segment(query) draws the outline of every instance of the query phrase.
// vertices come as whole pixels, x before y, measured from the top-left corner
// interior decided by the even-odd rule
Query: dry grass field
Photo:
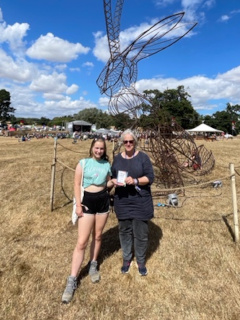
[[[178,208],[158,207],[157,202],[167,202],[164,197],[154,197],[155,209],[155,217],[150,224],[150,235],[147,265],[149,273],[147,277],[140,277],[137,272],[137,268],[133,265],[128,275],[121,275],[120,270],[122,260],[115,214],[111,213],[103,235],[103,243],[100,258],[101,283],[92,284],[87,274],[88,250],[80,276],[80,282],[72,302],[67,305],[61,303],[61,297],[70,269],[71,259],[77,236],[77,228],[71,224],[71,216],[73,188],[73,171],[80,157],[88,155],[90,141],[79,142],[73,145],[70,139],[60,139],[56,157],[69,167],[64,169],[58,162],[56,174],[54,212],[50,212],[50,196],[51,166],[53,159],[54,139],[43,139],[20,142],[15,138],[0,137],[0,194],[1,198],[0,265],[0,320],[75,320],[79,319],[154,320],[213,320],[217,319],[234,320],[240,319],[240,258],[239,245],[234,242],[233,207],[232,202],[229,163],[234,163],[236,170],[236,179],[238,202],[240,207],[240,177],[238,173],[240,165],[240,139],[236,138],[228,141],[203,142],[208,149],[212,150],[216,160],[215,170],[208,176],[199,178],[199,184],[187,189],[184,196],[179,196],[179,204]],[[217,189],[212,187],[211,182],[218,179],[222,180],[223,186]],[[108,153],[111,154],[112,146],[108,142]]]

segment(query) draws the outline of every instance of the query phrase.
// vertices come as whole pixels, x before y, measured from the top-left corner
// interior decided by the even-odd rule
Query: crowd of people
[[[84,132],[74,131],[72,135],[73,141],[73,143],[76,143],[79,139],[80,141],[90,139],[95,139],[102,138],[107,141],[112,141],[119,138],[121,134],[102,133],[92,132]]]

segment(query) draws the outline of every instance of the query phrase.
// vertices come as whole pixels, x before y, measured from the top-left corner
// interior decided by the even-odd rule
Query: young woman
[[[89,158],[80,160],[76,168],[74,184],[74,191],[76,202],[76,213],[78,216],[78,238],[76,246],[74,250],[72,260],[71,273],[67,280],[67,284],[62,297],[62,302],[68,303],[72,300],[74,292],[77,287],[77,277],[83,261],[86,247],[91,233],[92,231],[92,239],[90,251],[89,274],[93,283],[100,281],[100,275],[98,269],[97,260],[101,245],[101,236],[109,214],[109,196],[107,188],[107,184],[110,179],[111,173],[110,165],[106,151],[106,142],[102,139],[92,140],[92,142],[89,153]],[[83,171],[83,178],[84,196],[81,204],[80,198],[82,182],[82,169]]]
[[[142,276],[147,276],[146,259],[146,254],[148,243],[148,222],[153,216],[153,204],[150,187],[154,179],[154,174],[152,165],[148,155],[140,151],[136,150],[137,144],[137,139],[134,133],[129,128],[122,133],[121,138],[124,145],[124,151],[118,154],[114,159],[112,166],[112,175],[113,179],[108,183],[116,186],[114,200],[114,207],[119,223],[119,235],[123,256],[123,264],[121,268],[121,273],[128,273],[133,257],[132,247],[134,247],[134,253],[137,261],[139,274]]]

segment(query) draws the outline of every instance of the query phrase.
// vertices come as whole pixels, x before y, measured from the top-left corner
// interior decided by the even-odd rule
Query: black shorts
[[[82,203],[83,207],[83,213],[90,214],[99,214],[108,213],[109,211],[109,207],[110,203],[109,194],[107,189],[102,190],[102,191],[95,193],[84,191],[84,195]]]

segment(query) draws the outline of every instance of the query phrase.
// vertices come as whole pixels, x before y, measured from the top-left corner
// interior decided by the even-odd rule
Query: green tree
[[[60,126],[65,126],[66,124],[66,122],[70,122],[74,120],[73,116],[69,115],[68,116],[56,117],[55,117],[51,120],[48,122],[48,126],[55,126],[53,125]]]
[[[234,117],[236,117],[236,115],[239,115],[240,111],[240,105],[236,104],[238,105],[232,105],[229,103],[227,103],[226,112],[228,112],[230,114]]]
[[[14,113],[15,109],[14,108],[10,106],[11,102],[10,93],[4,89],[3,89],[1,90],[0,91],[0,120],[3,124],[4,123],[10,119],[12,115],[10,114]]]
[[[222,130],[225,132],[231,133],[235,135],[240,131],[240,125],[238,121],[240,110],[240,105],[232,105],[229,103],[227,103],[226,109],[222,111],[218,111],[212,115],[208,115],[203,117],[204,123],[217,129]],[[232,122],[234,122],[235,126],[235,127],[234,131],[232,128]]]
[[[240,125],[238,120],[240,115],[240,105],[232,105],[229,103],[227,103],[226,111],[230,114],[231,120],[231,130],[228,131],[233,133],[231,134],[237,135],[239,133],[240,129]],[[234,124],[235,128],[233,131],[232,124],[233,122]]]
[[[115,128],[119,130],[123,130],[131,127],[134,121],[130,118],[128,114],[122,113],[120,113],[112,117],[112,121]]]
[[[41,117],[40,120],[40,124],[43,125],[48,126],[48,125],[50,121],[51,120],[45,117]]]
[[[231,116],[228,112],[224,111],[218,111],[212,115],[212,117],[214,120],[214,127],[225,132],[231,132]]]
[[[184,86],[180,86],[176,89],[168,89],[161,93],[158,89],[152,90],[148,90],[144,91],[145,95],[151,101],[151,106],[145,105],[142,106],[142,115],[140,121],[143,126],[151,124],[155,124],[154,125],[168,121],[174,118],[177,123],[185,129],[191,128],[198,124],[200,116],[194,109],[191,103],[187,98],[191,96],[185,91]]]
[[[87,108],[74,115],[74,119],[77,120],[81,120],[86,121],[92,124],[96,124],[97,129],[98,128],[103,128],[101,127],[108,128],[112,125],[112,119],[110,115],[96,108]]]

